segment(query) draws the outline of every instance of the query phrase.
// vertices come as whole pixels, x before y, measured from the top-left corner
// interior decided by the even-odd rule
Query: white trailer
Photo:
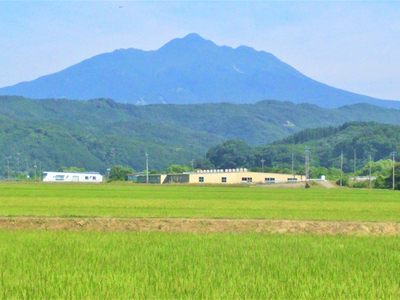
[[[76,182],[97,183],[102,182],[103,178],[103,176],[97,172],[51,172],[45,171],[47,172],[43,172],[43,182]]]

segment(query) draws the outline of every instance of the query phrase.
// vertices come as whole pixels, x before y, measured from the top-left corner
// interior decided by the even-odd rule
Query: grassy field
[[[400,298],[400,268],[399,237],[367,237],[299,235],[260,235],[149,233],[60,232],[26,231],[20,232],[0,231],[1,245],[0,249],[1,275],[0,289],[2,298],[61,299],[71,298],[86,299],[216,299],[345,299]]]
[[[371,221],[400,221],[400,193],[384,190],[338,189],[273,189],[238,187],[173,186],[115,185],[42,184],[0,184],[0,216],[62,216],[85,217],[89,216],[110,217],[152,217],[191,218],[227,218],[250,219],[287,219]]]
[[[33,230],[29,227],[23,230],[0,230],[0,298],[11,299],[264,299],[400,299],[400,236],[360,236],[315,234],[215,233],[142,232],[72,231],[69,226],[61,230]],[[271,189],[243,187],[130,185],[24,184],[0,184],[0,216],[11,216],[90,217],[204,218],[379,221],[400,222],[400,193],[391,191],[351,189]],[[11,222],[14,218],[4,218]]]

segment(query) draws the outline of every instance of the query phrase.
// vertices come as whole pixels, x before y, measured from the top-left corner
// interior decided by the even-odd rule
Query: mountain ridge
[[[246,103],[255,103],[264,99],[273,99],[298,103],[306,102],[329,108],[339,107],[348,104],[369,103],[385,107],[400,108],[400,101],[384,100],[349,92],[326,85],[308,77],[270,53],[256,50],[247,46],[241,46],[234,48],[227,46],[220,46],[195,34],[190,34],[182,38],[173,39],[157,50],[146,51],[132,48],[115,50],[112,52],[100,54],[55,73],[43,76],[31,81],[18,83],[12,86],[0,88],[0,95],[21,95],[26,97],[39,99],[52,98],[65,98],[81,100],[87,100],[95,98],[111,98],[119,102],[137,104],[163,104],[167,103],[182,104],[230,102],[239,104]]]

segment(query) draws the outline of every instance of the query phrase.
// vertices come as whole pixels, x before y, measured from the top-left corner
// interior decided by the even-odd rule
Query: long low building
[[[174,183],[190,183],[197,184],[208,183],[215,184],[219,183],[224,184],[253,183],[264,183],[287,182],[303,181],[305,178],[299,175],[292,176],[292,174],[265,173],[257,172],[250,172],[244,169],[232,170],[203,170],[195,172],[191,172],[178,174],[148,174],[148,182],[157,184]],[[138,183],[147,183],[147,175],[140,175],[136,177]]]
[[[94,183],[98,183],[103,181],[103,176],[97,172],[53,172],[45,171],[47,172],[43,172],[43,182],[79,182]]]

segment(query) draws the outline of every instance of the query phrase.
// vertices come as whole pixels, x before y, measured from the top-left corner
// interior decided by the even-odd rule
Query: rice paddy
[[[20,232],[0,231],[1,247],[1,289],[3,298],[39,299],[52,298],[91,299],[95,298],[110,299],[250,299],[332,299],[353,298],[357,299],[400,298],[400,268],[399,237],[365,237],[300,235],[262,235],[148,233],[60,232],[26,231]]]
[[[400,234],[383,235],[379,225],[388,223],[397,228],[400,221],[400,197],[398,192],[375,190],[325,189],[263,189],[243,187],[226,187],[115,185],[0,184],[0,215],[11,226],[0,229],[0,298],[9,299],[271,299],[400,299]],[[339,222],[344,229],[357,223],[361,229],[366,228],[367,235],[329,234],[324,222]],[[138,223],[161,222],[151,232],[125,230],[126,226],[134,217]],[[203,231],[194,229],[183,232],[163,230],[167,226],[181,221],[211,229]],[[282,227],[290,223],[295,229],[297,222],[305,222],[317,231],[281,231]],[[261,224],[278,224],[275,231],[257,231]],[[208,224],[223,223],[233,230],[223,228],[216,232]],[[46,222],[65,223],[76,222],[63,227],[45,226]],[[243,222],[255,226],[239,231],[237,225]],[[104,219],[103,227],[93,230],[89,227]],[[18,228],[18,219],[26,220],[25,227]],[[109,230],[109,225],[116,226],[122,224],[119,230]],[[377,229],[375,236],[369,233],[372,227]],[[369,222],[369,229],[359,222]]]
[[[315,220],[360,221],[400,221],[400,198],[398,192],[383,190],[339,189],[330,190],[324,189],[272,189],[237,187],[160,186],[127,185],[27,184],[0,184],[0,216],[24,216],[93,217],[135,217],[158,218],[222,218],[245,219],[282,219]]]

